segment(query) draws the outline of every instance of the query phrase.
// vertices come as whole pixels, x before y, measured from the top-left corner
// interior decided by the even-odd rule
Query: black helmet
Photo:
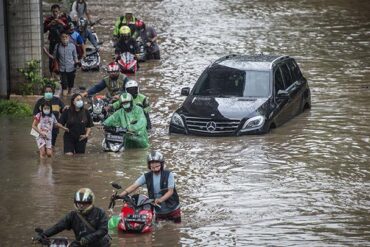
[[[164,164],[164,157],[161,152],[157,151],[153,151],[149,153],[147,157],[147,161],[148,169],[150,169],[150,163],[154,161],[160,162],[161,166],[161,170],[163,170]]]
[[[93,208],[93,203],[94,205],[95,198],[94,194],[91,189],[87,188],[80,188],[75,194],[74,199],[74,203],[75,207],[80,213],[85,214]],[[90,204],[89,206],[85,208],[79,208],[77,204],[79,203],[86,204]]]

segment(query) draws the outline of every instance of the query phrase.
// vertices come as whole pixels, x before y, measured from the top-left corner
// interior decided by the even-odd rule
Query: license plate
[[[126,221],[132,222],[134,221],[139,222],[137,221],[143,222],[145,221],[145,217],[144,215],[140,215],[136,214],[137,215],[128,215],[126,219]]]
[[[108,141],[119,142],[123,142],[124,139],[123,136],[119,135],[113,135],[109,133],[108,133],[106,138]]]

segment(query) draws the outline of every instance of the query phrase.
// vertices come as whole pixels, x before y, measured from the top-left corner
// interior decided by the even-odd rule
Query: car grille
[[[240,120],[227,119],[223,120],[216,120],[208,118],[202,118],[185,116],[186,123],[187,127],[190,132],[199,132],[207,134],[233,134],[237,130],[240,123]]]

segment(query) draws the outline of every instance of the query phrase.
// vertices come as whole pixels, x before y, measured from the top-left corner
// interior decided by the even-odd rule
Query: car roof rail
[[[238,54],[230,54],[225,56],[224,56],[216,60],[214,63],[219,63],[227,59],[234,57],[239,56]]]
[[[284,56],[280,56],[275,59],[271,62],[271,66],[272,65],[275,63],[288,58],[290,57],[286,55],[282,55]]]

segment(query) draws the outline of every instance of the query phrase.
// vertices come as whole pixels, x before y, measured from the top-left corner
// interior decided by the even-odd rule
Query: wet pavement
[[[133,1],[122,3],[118,0],[96,1],[89,0],[91,11],[104,18],[103,25],[94,28],[104,43],[101,55],[105,64],[110,60],[113,51],[109,42],[115,17],[130,10],[158,31],[162,60],[143,63],[135,78],[139,81],[143,93],[149,96],[153,111],[151,116],[154,127],[150,135],[151,149],[160,149],[165,155],[167,167],[176,173],[176,184],[182,204],[183,224],[160,223],[152,234],[140,235],[125,235],[113,233],[113,246],[341,246],[370,246],[370,196],[369,138],[370,58],[370,2],[357,0],[353,1],[245,1],[240,0],[226,1],[207,0],[203,1]],[[58,139],[55,158],[44,162],[39,160],[36,144],[30,135],[31,119],[0,118],[0,209],[1,215],[0,240],[1,246],[28,246],[35,227],[48,227],[72,208],[73,193],[80,187],[90,187],[97,196],[96,204],[106,209],[112,192],[109,182],[116,181],[126,187],[147,170],[145,163],[147,150],[129,150],[121,154],[104,153],[101,149],[102,132],[94,129],[85,155],[67,157],[62,154],[62,135]],[[312,108],[267,135],[218,138],[168,135],[168,125],[172,112],[180,106],[184,98],[179,95],[182,87],[193,86],[197,78],[207,65],[219,57],[231,53],[283,54],[295,57],[310,85],[312,94]],[[103,71],[79,74],[75,84],[88,87],[99,80],[103,75]],[[62,236],[72,236],[67,231]]]

